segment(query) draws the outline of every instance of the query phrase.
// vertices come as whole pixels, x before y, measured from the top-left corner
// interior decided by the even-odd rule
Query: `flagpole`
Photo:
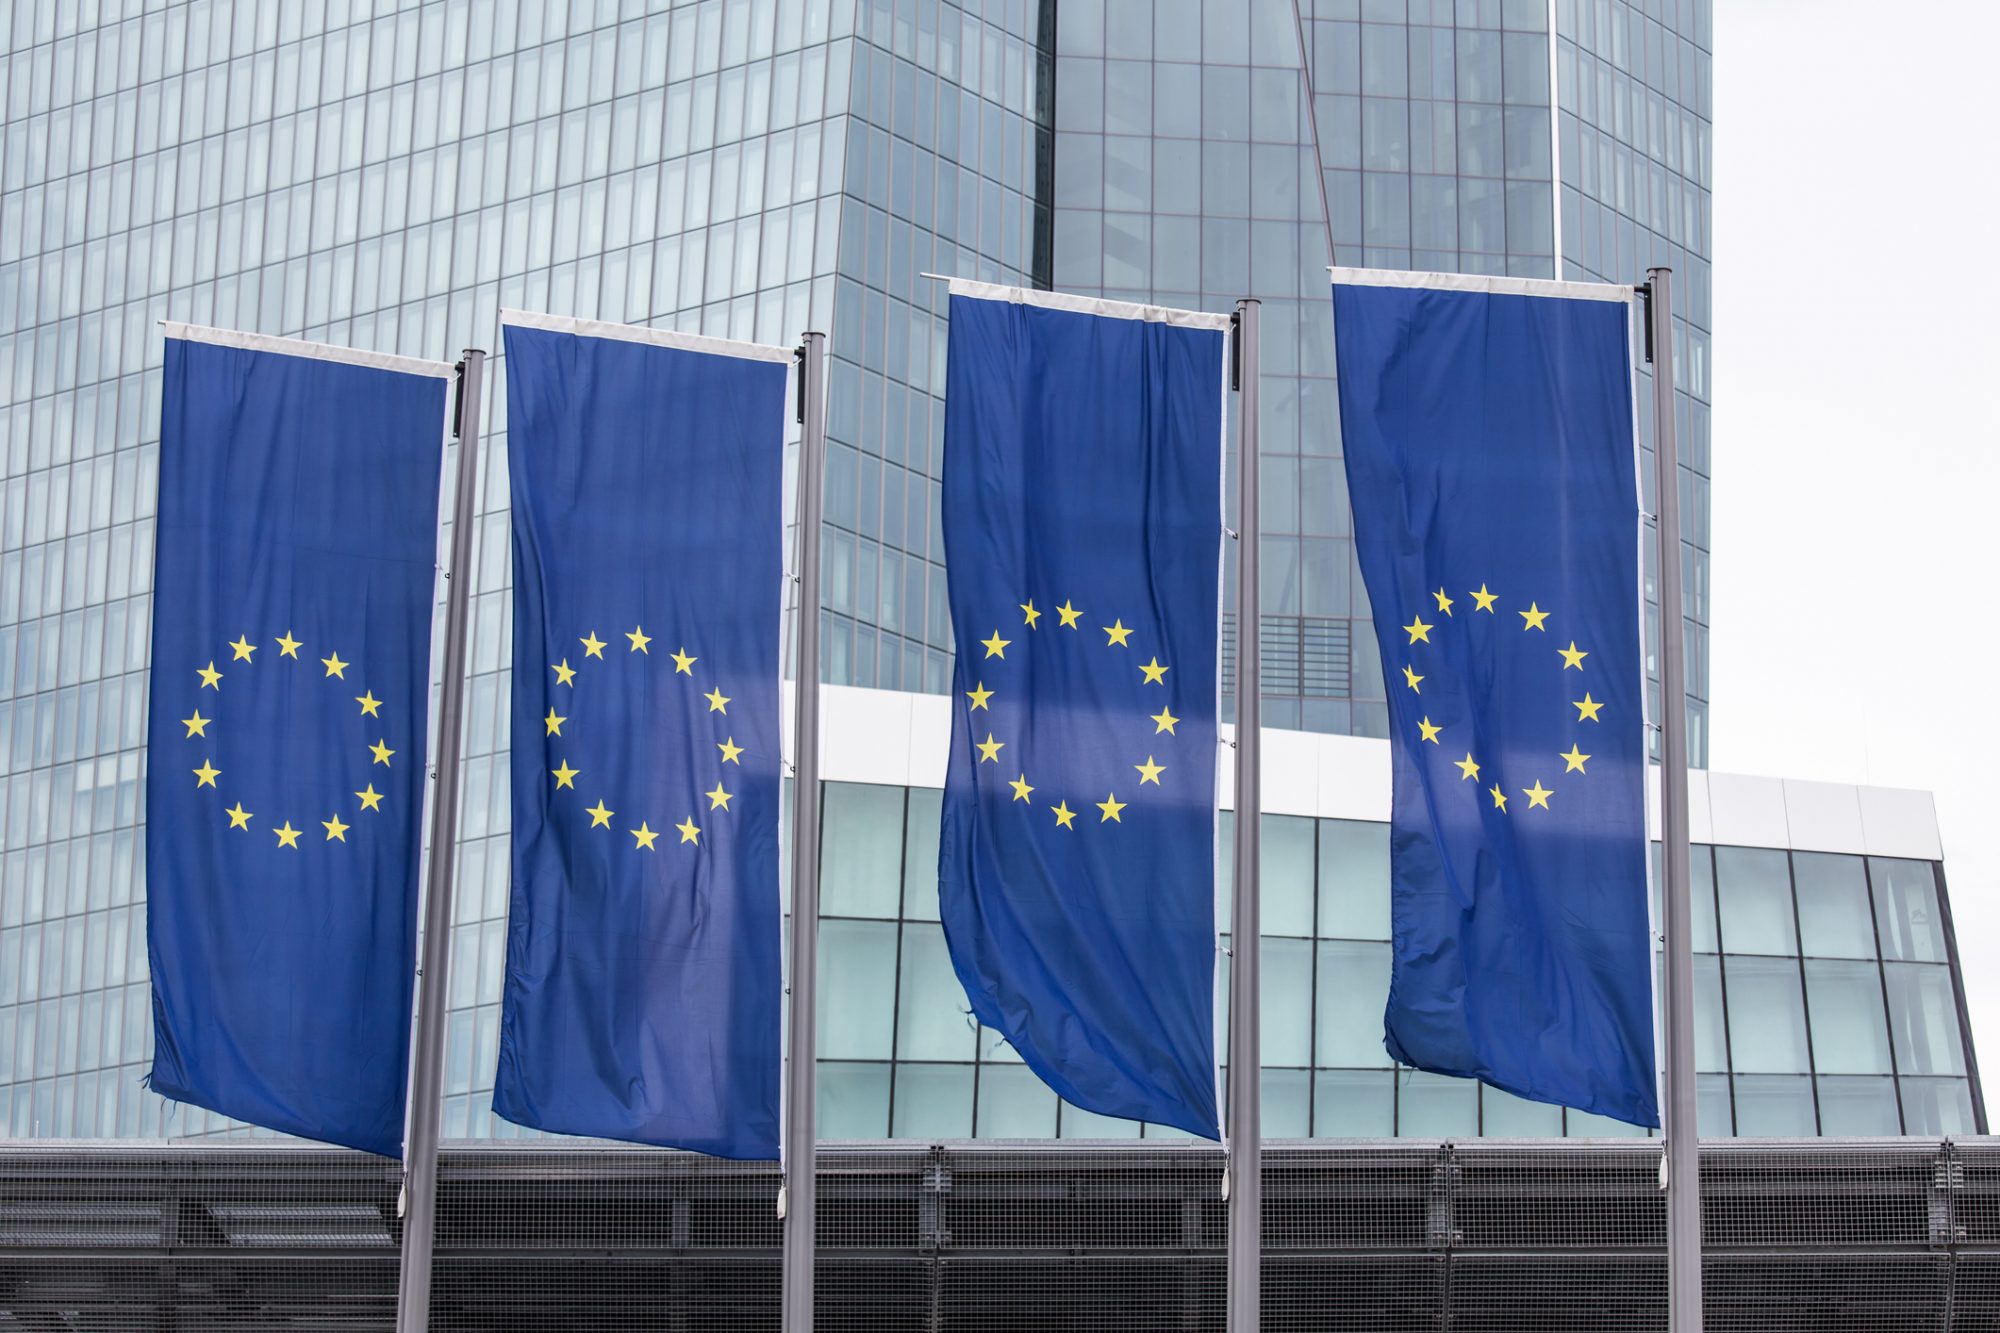
[[[1652,361],[1660,634],[1657,646],[1661,684],[1662,788],[1661,856],[1665,959],[1666,1115],[1664,1121],[1664,1178],[1667,1192],[1669,1325],[1671,1333],[1699,1333],[1703,1326],[1702,1243],[1694,1038],[1688,796],[1689,769],[1684,654],[1678,472],[1672,341],[1671,269],[1656,267],[1648,269],[1647,356]]]
[[[1227,1333],[1258,1333],[1261,1316],[1261,1100],[1259,859],[1261,836],[1260,769],[1261,684],[1259,570],[1259,300],[1238,300],[1232,340],[1239,413],[1238,554],[1234,875],[1232,900],[1226,1188],[1228,1192]]]
[[[443,661],[422,953],[416,994],[417,1015],[410,1085],[403,1193],[404,1220],[398,1292],[397,1333],[424,1333],[428,1326],[435,1231],[437,1163],[448,970],[457,842],[459,777],[472,541],[477,492],[484,351],[468,348],[460,361],[453,432],[460,438],[450,562],[443,574],[447,582],[445,641]]]
[[[798,604],[794,740],[790,956],[783,1161],[778,1210],[784,1226],[782,1260],[782,1328],[785,1333],[810,1333],[814,1320],[816,1201],[816,948],[819,907],[819,682],[820,536],[825,445],[825,334],[807,331],[799,351],[799,418],[802,428],[798,461],[797,534]]]

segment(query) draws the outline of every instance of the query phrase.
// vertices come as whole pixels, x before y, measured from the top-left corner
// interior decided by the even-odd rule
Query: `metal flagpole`
[[[1671,269],[1649,268],[1647,352],[1653,367],[1654,430],[1660,632],[1657,646],[1661,684],[1662,786],[1662,892],[1665,956],[1666,1104],[1663,1172],[1668,1212],[1669,1325],[1672,1333],[1699,1333],[1703,1326],[1702,1246],[1693,1008],[1688,797],[1688,756],[1678,478],[1671,312]]]
[[[460,363],[454,431],[460,440],[450,562],[445,571],[447,606],[429,862],[406,1141],[397,1333],[424,1333],[428,1326],[435,1226],[438,1137],[441,1111],[441,1081],[455,868],[464,673],[468,633],[468,590],[477,488],[484,350],[467,349]]]
[[[785,1333],[810,1333],[814,1320],[816,1201],[816,951],[819,892],[820,793],[818,776],[820,541],[825,440],[825,334],[808,331],[799,350],[799,419],[803,426],[798,459],[798,619],[795,689],[790,955],[783,1167],[778,1209],[784,1224],[782,1268],[782,1327]]]
[[[1238,558],[1234,871],[1232,909],[1229,1025],[1227,1323],[1228,1333],[1258,1333],[1261,1316],[1261,1183],[1260,905],[1259,900],[1261,679],[1259,573],[1259,300],[1245,299],[1237,302],[1233,333],[1235,384],[1239,394]]]

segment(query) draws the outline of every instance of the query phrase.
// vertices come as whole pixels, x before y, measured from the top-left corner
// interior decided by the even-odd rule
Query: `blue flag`
[[[513,878],[495,1113],[524,1126],[760,1160],[777,1156],[781,1054],[779,823],[781,768],[779,717],[783,435],[788,353],[775,349],[508,313],[504,332],[514,533]]]
[[[1638,553],[1639,529],[1626,288],[1445,280],[1344,270],[1333,286],[1341,422],[1358,551],[1386,676],[1393,760],[1392,871],[1393,969],[1385,1022],[1388,1052],[1404,1065],[1482,1080],[1517,1095],[1656,1127]]]
[[[146,866],[155,1045],[150,1085],[159,1094],[274,1130],[400,1157],[411,1019],[439,485],[448,366],[170,325],[165,353],[148,747]]]
[[[1083,302],[955,282],[950,311],[942,521],[956,653],[952,745],[941,820],[940,901],[949,953],[975,1013],[1071,1104],[1219,1138],[1213,1009],[1215,960],[1214,840],[1224,318]]]

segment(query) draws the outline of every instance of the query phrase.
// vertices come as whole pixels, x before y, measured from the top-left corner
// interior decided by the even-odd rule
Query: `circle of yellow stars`
[[[1143,685],[1158,685],[1170,693],[1167,680],[1170,667],[1159,662],[1155,653],[1144,664],[1137,661],[1137,651],[1130,642],[1134,630],[1115,617],[1111,624],[1096,627],[1106,636],[1104,648],[1127,650]],[[1093,804],[1100,814],[1098,824],[1122,824],[1122,812],[1130,805],[1110,789],[1102,802],[1079,798],[1083,809],[1071,810],[1065,796],[1050,805],[1043,801],[1057,828],[1074,829],[1078,818]],[[1057,632],[1066,629],[1088,636],[1083,611],[1067,600],[1052,609],[1058,621],[1051,628]],[[974,740],[978,764],[993,763],[1004,770],[1000,757],[1008,742],[997,739],[989,727],[984,741]],[[1133,786],[1158,785],[1168,767],[1158,762],[1154,753],[1148,753],[1144,762],[1131,765],[1137,775]],[[989,710],[994,693],[975,672],[975,688],[963,692],[968,701],[968,715]],[[1156,735],[1174,736],[1180,719],[1171,713],[1169,697],[1162,696],[1160,712],[1151,715]],[[995,628],[989,637],[978,642],[985,652],[979,660],[1005,659],[1006,649],[1015,643]],[[1012,800],[1033,806],[1036,789],[1023,768],[1017,768],[1017,776],[1006,784],[1013,792]],[[1040,620],[1049,613],[1031,599],[1017,606],[1022,615],[1022,628],[1013,632],[1041,632]]]
[[[1439,623],[1426,623],[1420,610],[1403,629],[1411,659],[1402,666],[1405,687],[1419,696],[1425,676],[1417,672],[1416,646],[1431,643],[1430,634]],[[1517,789],[1527,802],[1525,810],[1552,810],[1551,799],[1559,789],[1545,786],[1539,773],[1529,787]],[[1500,619],[1499,598],[1483,581],[1479,588],[1465,593],[1473,602],[1470,614],[1486,613]],[[1532,599],[1527,609],[1513,612],[1522,619],[1521,632],[1548,634],[1546,622],[1550,615]],[[1586,764],[1593,756],[1582,751],[1574,739],[1568,751],[1554,754],[1565,763],[1557,779],[1570,773],[1587,775]],[[1574,669],[1582,676],[1588,652],[1571,639],[1565,647],[1555,648],[1563,671]],[[1603,703],[1595,700],[1587,687],[1580,699],[1569,702],[1577,711],[1577,723],[1600,723]],[[1453,619],[1458,601],[1442,586],[1430,594],[1435,604],[1434,613],[1442,619]],[[1450,762],[1460,770],[1462,781],[1480,782],[1482,765],[1469,749],[1462,758]],[[1418,742],[1442,746],[1443,727],[1424,714],[1418,724]],[[1497,780],[1485,790],[1493,809],[1505,815],[1509,809],[1509,795]]]
[[[200,690],[213,690],[220,697],[225,677],[232,671],[253,669],[263,644],[252,642],[245,631],[227,645],[229,655],[220,668],[214,658],[198,669],[197,703],[190,716],[179,720],[185,729],[184,740],[213,740],[209,730],[216,718],[202,714]],[[294,827],[288,816],[270,829],[278,848],[297,850],[315,821],[323,829],[322,843],[347,843],[347,834],[355,825],[342,819],[338,808],[326,820],[307,819],[305,829]],[[300,658],[300,650],[306,646],[289,628],[271,642],[277,649],[277,660],[298,662],[300,670],[309,670],[309,658]],[[204,754],[201,766],[192,770],[197,789],[213,789],[220,802],[222,770],[214,766],[212,754]],[[221,812],[228,818],[228,829],[253,834],[252,824],[260,817],[237,800]],[[347,670],[354,664],[341,658],[337,649],[318,659],[323,669],[322,679],[348,683]],[[376,791],[372,780],[353,794],[358,802],[357,817],[380,809],[384,794]],[[386,737],[380,737],[368,747],[372,766],[391,768],[397,751],[389,746]],[[368,689],[353,698],[360,716],[380,719],[381,701]]]
[[[595,804],[583,808],[590,819],[588,829],[612,832],[619,827],[633,839],[632,851],[658,851],[656,843],[669,829],[653,830],[644,818],[634,827],[614,826],[615,809],[609,806],[602,794],[594,791]],[[699,849],[704,830],[696,818],[718,817],[718,812],[727,813],[736,794],[726,789],[726,772],[719,772],[715,788],[703,794],[709,803],[706,811],[689,812],[680,823],[669,826],[679,836],[676,845],[691,845]],[[606,661],[605,652],[614,642],[599,638],[594,628],[578,639],[581,652],[574,667],[568,655],[550,664],[555,686],[574,689],[578,675],[592,660]],[[560,757],[557,768],[549,770],[557,792],[570,791],[582,796],[576,780],[586,771],[572,766],[567,757]],[[688,677],[688,684],[696,683],[695,667],[701,660],[682,645],[666,657],[673,662],[673,675]],[[636,623],[631,630],[618,632],[628,640],[626,656],[641,655],[651,659],[650,645],[655,639]],[[740,768],[743,749],[731,734],[714,746],[719,752],[718,765],[735,764]],[[707,713],[726,716],[732,699],[715,686],[701,695],[707,702]],[[563,738],[562,727],[569,720],[552,703],[543,721],[546,738]]]

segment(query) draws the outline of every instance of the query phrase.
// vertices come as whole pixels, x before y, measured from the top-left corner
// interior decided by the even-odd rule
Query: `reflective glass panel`
[[[1865,863],[1861,857],[1824,853],[1796,852],[1792,856],[1803,950],[1809,956],[1848,958],[1872,958],[1876,955],[1875,928],[1870,905]]]
[[[1958,1074],[1964,1073],[1964,1053],[1954,992],[1948,968],[1941,964],[1891,962],[1883,964],[1898,1073],[1905,1075]]]
[[[1906,1134],[1929,1136],[1953,1135],[1960,1136],[1972,1134],[1975,1130],[1969,1086],[1964,1078],[1913,1077],[1903,1076],[1898,1081],[1901,1090]]]
[[[1869,858],[1869,872],[1874,888],[1882,957],[1908,961],[1942,962],[1947,960],[1942,916],[1938,904],[1934,871],[1930,863],[1884,858]]]
[[[1740,1073],[1805,1073],[1810,1071],[1799,966],[1795,960],[1725,955],[1724,962],[1733,1068]],[[1739,1133],[1743,1120],[1743,1109],[1739,1098],[1738,1111]]]
[[[829,782],[823,785],[821,879],[822,915],[893,918],[898,914],[902,876],[904,788]]]
[[[1387,1067],[1391,1062],[1383,1044],[1383,1014],[1390,972],[1390,950],[1387,944],[1334,941],[1319,944],[1315,1064],[1326,1067]]]
[[[1891,1072],[1888,1030],[1882,999],[1882,979],[1874,962],[1809,959],[1805,962],[1806,986],[1816,1068],[1820,1074],[1887,1074]]]
[[[1058,1098],[1031,1070],[1022,1065],[1000,1066],[984,1065],[978,1072],[977,1133],[983,1138],[1054,1138],[1056,1129]]]
[[[1407,1069],[1398,1071],[1397,1137],[1444,1140],[1475,1136],[1478,1132],[1478,1085],[1475,1081]]]
[[[968,1064],[926,1064],[903,1061],[896,1064],[892,1135],[899,1138],[964,1138],[973,1132],[973,1067]]]
[[[1313,1132],[1316,1137],[1369,1138],[1391,1137],[1394,1133],[1395,1075],[1391,1070],[1321,1070],[1315,1076],[1315,1087]]]
[[[1324,819],[1319,822],[1320,845],[1319,852],[1320,935],[1324,938],[1382,940],[1390,938],[1390,882],[1388,824]]]
[[[1822,1074],[1818,1080],[1821,1133],[1830,1136],[1880,1136],[1901,1134],[1902,1130],[1895,1080],[1884,1076],[1830,1076]]]
[[[1523,1099],[1494,1087],[1482,1085],[1480,1090],[1481,1112],[1481,1134],[1488,1137],[1560,1137],[1563,1132],[1563,1107]]]
[[[1787,853],[1777,850],[1717,846],[1715,853],[1722,948],[1731,953],[1794,954],[1797,950]]]
[[[1738,1074],[1735,1080],[1735,1103],[1737,1134],[1743,1137],[1807,1137],[1817,1133],[1811,1079],[1802,1076],[1758,1075]]]

